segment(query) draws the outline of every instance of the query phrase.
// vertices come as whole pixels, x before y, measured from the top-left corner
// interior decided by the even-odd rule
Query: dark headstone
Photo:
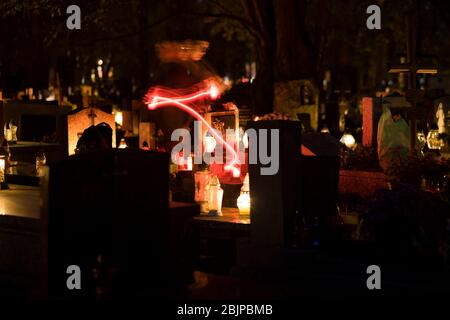
[[[163,297],[175,294],[177,278],[167,237],[168,222],[169,156],[165,154],[126,149],[114,149],[74,155],[67,160],[51,165],[48,193],[48,237],[49,291],[50,297],[81,298],[118,297]],[[66,270],[69,265],[78,265],[82,271],[82,290],[68,290],[66,284],[67,277]]]
[[[329,134],[323,133],[310,133],[302,135],[302,145],[310,150],[314,155],[322,157],[338,157],[341,144],[335,137]]]
[[[262,175],[260,171],[262,164],[249,164],[249,170],[250,187],[251,199],[251,223],[252,241],[254,246],[267,249],[267,252],[287,246],[290,241],[289,237],[291,233],[290,230],[293,226],[293,221],[298,204],[298,175],[301,146],[301,127],[298,121],[259,121],[250,123],[250,127],[257,130],[264,129],[269,130],[268,136],[270,137],[270,130],[279,129],[279,169],[277,173],[273,175]],[[270,153],[271,147],[269,142],[268,149]]]
[[[0,108],[0,121],[1,131],[3,131],[4,124],[9,124],[10,120],[18,127],[17,134],[19,140],[42,142],[49,142],[44,140],[49,136],[53,136],[57,139],[51,142],[67,143],[67,141],[65,133],[67,129],[67,124],[65,115],[71,111],[70,107],[63,107],[59,106],[55,103],[42,103],[15,101],[2,102],[2,108]]]
[[[302,156],[300,163],[300,187],[298,195],[300,199],[299,213],[303,218],[306,223],[308,230],[315,228],[322,234],[308,235],[314,243],[310,243],[316,246],[320,246],[325,238],[329,236],[327,228],[328,221],[337,215],[337,207],[338,189],[340,160],[339,155],[339,141],[329,134],[312,133],[314,134],[307,134],[302,137],[302,144],[312,151],[315,156]]]
[[[63,159],[67,154],[67,119],[66,114],[71,110],[70,107],[65,107],[59,106],[55,103],[51,103],[30,101],[4,101],[0,103],[0,131],[3,136],[3,129],[5,124],[13,123],[13,125],[18,127],[17,132],[18,144],[11,144],[12,161],[35,162],[36,152],[43,151],[46,155],[47,159],[47,163]]]

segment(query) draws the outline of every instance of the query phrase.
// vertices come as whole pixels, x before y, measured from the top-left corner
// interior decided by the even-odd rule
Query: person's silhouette
[[[108,149],[112,148],[112,130],[110,126],[103,122],[99,124],[90,127],[85,130],[80,138],[77,143],[76,153],[88,152],[89,151],[101,149]]]

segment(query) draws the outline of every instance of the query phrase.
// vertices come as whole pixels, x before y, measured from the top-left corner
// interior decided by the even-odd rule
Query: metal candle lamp
[[[209,195],[209,184],[211,177],[211,173],[207,170],[201,170],[203,171],[198,171],[194,174],[195,186],[195,201],[200,204],[200,211],[203,213],[208,213],[209,211],[208,205]]]

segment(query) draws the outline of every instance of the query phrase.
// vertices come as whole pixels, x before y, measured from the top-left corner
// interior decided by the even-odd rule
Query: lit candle
[[[127,148],[127,145],[125,139],[122,138],[119,144],[119,148],[118,146],[119,149],[123,149]]]
[[[343,133],[345,134],[341,137],[340,142],[346,146],[347,148],[352,149],[356,146],[356,142],[354,136],[348,133]]]
[[[245,192],[243,190],[237,200],[237,204],[239,211],[240,215],[249,215],[250,213],[250,196],[248,192]]]
[[[250,213],[250,200],[251,200],[250,196],[249,181],[249,177],[248,172],[245,177],[243,186],[242,186],[240,195],[237,200],[237,204],[239,211],[240,215],[249,215]]]
[[[119,111],[115,113],[115,123],[116,123],[120,126],[124,125],[123,124],[123,113],[120,111]]]

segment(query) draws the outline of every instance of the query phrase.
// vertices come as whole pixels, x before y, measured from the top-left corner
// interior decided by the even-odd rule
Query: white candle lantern
[[[248,172],[245,177],[243,186],[242,186],[240,195],[237,200],[237,207],[238,205],[240,215],[250,215],[250,200],[251,202],[250,194],[249,181],[249,177]]]
[[[356,146],[356,142],[354,136],[349,133],[344,133],[340,140],[340,142],[346,146],[347,148],[352,149]]]

